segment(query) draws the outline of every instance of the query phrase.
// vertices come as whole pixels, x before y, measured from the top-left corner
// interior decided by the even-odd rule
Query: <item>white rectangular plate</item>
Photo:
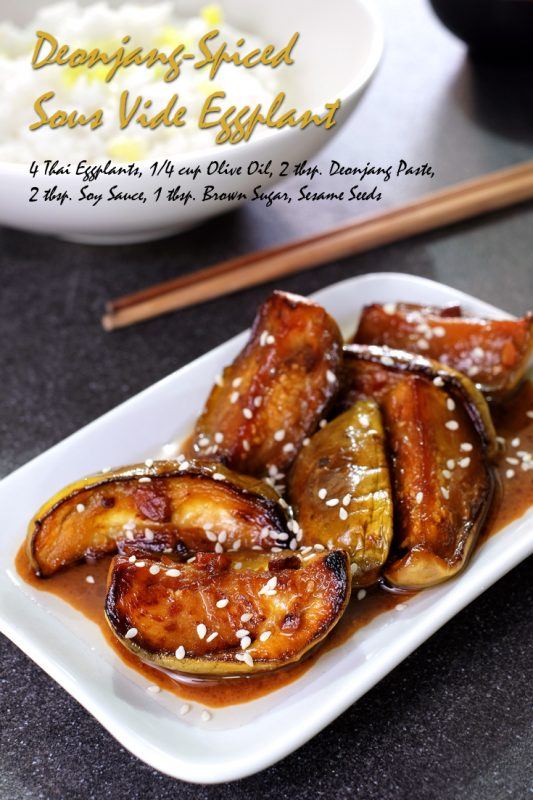
[[[462,577],[410,599],[402,610],[384,613],[342,645],[324,654],[299,680],[261,699],[231,708],[215,709],[211,721],[202,723],[198,705],[183,719],[178,713],[182,701],[168,693],[146,694],[147,680],[124,665],[103,640],[99,628],[50,593],[37,591],[20,580],[12,565],[31,513],[61,486],[82,475],[99,470],[106,465],[119,465],[157,456],[163,444],[187,436],[215,377],[241,348],[248,335],[243,333],[129,400],[25,465],[0,483],[2,546],[0,553],[0,629],[77,700],[124,746],[151,766],[174,777],[193,782],[212,783],[241,778],[269,766],[303,744],[352,704],[456,613],[533,551],[533,509],[482,544]],[[346,334],[353,333],[360,308],[366,303],[404,300],[441,305],[462,304],[467,310],[488,316],[509,316],[503,312],[458,291],[426,279],[385,272],[346,280],[313,295],[338,321]]]

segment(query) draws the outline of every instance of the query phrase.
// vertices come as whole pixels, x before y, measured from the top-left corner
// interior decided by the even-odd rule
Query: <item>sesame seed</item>
[[[218,536],[218,541],[221,543],[225,543],[227,539],[227,532],[222,530]]]
[[[451,398],[447,398],[446,405],[448,410],[450,411],[454,411],[456,407],[455,401]]]
[[[339,518],[344,521],[348,518],[348,513],[346,509],[347,508],[341,507],[339,510]]]
[[[238,391],[235,391],[231,393],[230,398],[230,403],[235,404],[238,400],[240,396],[240,395]]]
[[[432,329],[432,333],[434,337],[440,338],[444,337],[446,332],[445,331],[444,327],[440,326],[437,326]]]
[[[189,469],[190,465],[190,463],[186,460],[180,463],[180,465],[179,470],[182,471]]]
[[[292,452],[295,450],[295,447],[293,443],[287,443],[282,447],[283,452],[287,453]]]
[[[227,598],[223,598],[217,602],[216,604],[217,608],[222,608],[226,607],[229,603],[229,599]]]
[[[208,540],[212,542],[216,542],[217,540],[217,535],[213,532],[209,530],[206,530],[205,533]]]
[[[275,432],[273,437],[275,441],[282,442],[285,437],[285,431],[286,430],[280,429]]]
[[[154,539],[154,533],[151,529],[147,528],[146,528],[144,532],[144,537],[146,541],[153,541]]]
[[[360,589],[357,593],[356,598],[357,596],[357,600],[361,601],[362,600],[366,597],[367,593],[365,589]]]
[[[356,563],[352,563],[350,566],[350,572],[352,576],[354,576],[358,570],[357,564]]]
[[[303,447],[307,447],[310,443],[310,439],[311,438],[307,437],[303,439],[302,444]]]
[[[270,638],[271,634],[271,631],[267,630],[260,634],[259,638],[261,642],[265,642],[266,641]]]
[[[350,504],[351,500],[352,499],[351,494],[348,493],[343,497],[342,502],[344,506],[348,506]]]
[[[150,566],[149,570],[150,574],[155,575],[157,575],[160,571],[160,567],[156,564],[154,564]]]
[[[146,483],[151,482],[151,477],[147,476],[142,476],[144,477],[140,477],[138,480],[139,483]]]
[[[145,562],[143,561],[136,561],[135,564],[136,567],[141,568],[145,567]]]
[[[339,504],[339,499],[337,498],[332,498],[328,500],[327,500],[325,504],[325,505],[329,507],[333,507]]]
[[[325,419],[321,419],[319,423],[319,427],[322,429],[326,427],[327,423],[327,420]]]
[[[444,381],[442,377],[440,376],[438,376],[433,379],[433,384],[438,387],[443,387],[444,385]]]
[[[415,499],[417,504],[421,504],[423,500],[424,496],[423,492],[422,491],[418,491],[415,497]]]
[[[244,417],[249,420],[251,420],[253,417],[253,412],[248,408],[244,408],[242,412]]]
[[[330,383],[336,383],[336,376],[334,372],[330,370],[327,370],[326,374],[327,380]]]
[[[131,555],[128,560],[130,564],[131,563],[135,563],[136,561],[136,557],[135,555]]]
[[[422,338],[418,340],[417,344],[418,348],[422,350],[426,350],[429,349],[429,344],[427,340],[423,338]]]
[[[175,443],[168,443],[163,446],[163,453],[168,456],[172,456],[176,454],[178,447],[179,446]]]
[[[441,493],[443,497],[447,500],[449,499],[449,491],[447,488],[443,487],[441,487]]]
[[[131,628],[126,631],[125,636],[126,639],[131,639],[135,637],[138,633],[138,629],[134,627]]]
[[[158,685],[152,684],[154,685],[149,685],[146,689],[147,693],[153,694],[157,694],[161,691],[160,687]]]
[[[244,623],[249,621],[252,617],[252,614],[250,613],[245,613],[241,615],[240,620],[240,621]]]
[[[214,480],[221,481],[225,480],[225,475],[221,473],[215,472],[212,477],[213,477]]]
[[[218,632],[214,631],[207,637],[206,642],[210,643],[211,642],[218,637]]]
[[[169,577],[177,577],[180,575],[180,571],[174,568],[172,568],[167,570],[166,575]]]
[[[211,720],[212,716],[212,715],[207,709],[203,709],[201,713],[201,719],[203,722],[207,722]]]
[[[520,445],[520,438],[516,437],[511,442],[511,446],[515,448],[519,447]]]
[[[221,444],[223,442],[224,436],[221,432],[216,432],[214,436],[214,440],[217,444]]]
[[[94,584],[95,582],[95,580],[93,576],[91,575],[87,575],[85,579],[88,584]]]
[[[533,419],[533,410],[529,410],[526,412],[526,416],[531,419]]]
[[[278,577],[274,576],[267,581],[259,591],[259,594],[266,594],[274,591],[277,584],[277,578]]]
[[[185,649],[183,645],[180,645],[175,651],[175,657],[179,660],[180,660],[184,659],[185,655]]]
[[[144,463],[149,468],[153,466],[154,462],[154,460],[150,458],[147,458]]]
[[[463,442],[460,446],[460,450],[463,452],[470,452],[474,449],[472,444],[467,442]]]
[[[246,650],[251,644],[251,639],[249,636],[245,636],[240,639],[240,645],[243,650]]]
[[[449,470],[445,469],[442,472],[443,476],[447,479],[450,479],[451,477],[451,473]]]
[[[472,356],[473,356],[475,360],[480,360],[484,358],[484,350],[479,346],[477,346],[472,349]]]
[[[215,553],[220,554],[223,552],[223,546],[218,541],[215,545],[214,549]]]
[[[205,638],[207,631],[205,624],[201,623],[196,626],[196,629],[198,637],[202,640]]]
[[[76,510],[78,513],[82,513],[85,509],[85,505],[82,503],[78,503],[76,506]]]
[[[383,310],[387,315],[391,315],[395,313],[396,309],[396,303],[385,303],[383,306]]]
[[[232,380],[232,386],[233,388],[237,388],[241,385],[242,381],[242,377],[238,377]]]
[[[462,468],[464,469],[468,467],[470,465],[471,461],[470,457],[465,457],[458,461],[458,465]]]
[[[183,716],[190,712],[191,707],[190,704],[185,703],[181,705],[179,713],[180,713],[180,716]]]
[[[209,445],[210,441],[209,437],[205,436],[201,436],[198,441],[198,445],[201,447],[206,447]]]
[[[445,427],[450,430],[454,430],[452,431],[458,430],[459,426],[458,422],[455,420],[450,420],[445,423]]]
[[[515,476],[515,471],[512,469],[508,469],[505,474],[506,476],[506,478],[511,479]]]
[[[327,489],[325,488],[321,488],[320,490],[319,488],[318,495],[319,499],[325,499],[327,495]]]
[[[241,546],[241,541],[240,539],[233,541],[232,549],[235,551],[239,550]]]
[[[242,442],[242,446],[244,451],[248,452],[250,449],[250,445],[248,441],[249,440],[243,439]]]
[[[241,639],[248,636],[249,635],[249,631],[248,630],[243,628],[236,631],[236,638]]]
[[[455,467],[455,462],[453,459],[449,459],[446,463],[447,467],[449,470],[453,470]]]

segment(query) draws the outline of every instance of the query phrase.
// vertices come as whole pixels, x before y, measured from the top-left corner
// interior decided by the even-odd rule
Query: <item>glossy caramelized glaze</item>
[[[210,681],[203,680],[193,683],[170,677],[156,668],[149,666],[124,648],[112,634],[104,618],[104,602],[106,591],[106,581],[110,558],[106,557],[92,564],[83,563],[43,580],[36,577],[31,569],[23,546],[17,555],[16,566],[21,577],[38,590],[50,592],[71,605],[100,627],[103,635],[116,654],[129,666],[144,676],[152,683],[185,699],[216,707],[244,703],[276,690],[294,681],[313,665],[324,651],[338,646],[382,613],[405,601],[410,595],[390,593],[378,585],[369,589],[364,599],[358,600],[357,590],[340,622],[319,650],[315,650],[303,661],[267,675]],[[515,519],[523,515],[533,502],[533,470],[521,467],[528,457],[524,455],[533,452],[533,420],[527,413],[533,411],[533,382],[524,384],[517,394],[504,405],[492,409],[498,434],[506,440],[496,466],[500,477],[501,491],[480,539],[480,543]],[[94,577],[94,583],[86,583],[86,576]]]

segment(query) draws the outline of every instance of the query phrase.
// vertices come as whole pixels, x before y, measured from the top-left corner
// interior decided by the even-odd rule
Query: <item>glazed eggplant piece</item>
[[[249,674],[276,669],[297,661],[328,634],[341,617],[349,598],[350,578],[348,558],[344,551],[320,552],[271,556],[267,554],[249,551],[237,554],[198,553],[192,563],[177,564],[169,558],[136,560],[120,555],[115,557],[110,568],[105,611],[110,627],[123,645],[145,661],[167,670],[213,676]]]
[[[225,369],[219,382],[213,387],[204,410],[196,425],[190,453],[196,458],[204,457],[220,459],[234,470],[258,476],[283,474],[294,459],[304,439],[315,431],[338,389],[338,377],[342,356],[342,340],[337,324],[321,307],[299,296],[277,291],[261,306],[256,317],[249,342],[233,363]]]
[[[388,555],[393,533],[393,509],[384,430],[380,410],[375,401],[362,399],[357,402],[312,437],[308,446],[302,448],[292,468],[289,478],[289,498],[303,534],[302,545],[322,544],[331,547],[344,547],[350,555],[353,584],[359,586],[366,586],[376,581]]]
[[[486,455],[495,452],[495,435],[485,401],[468,379],[429,360],[385,348],[347,346],[346,351],[346,368],[350,375],[350,402],[357,398],[371,396],[379,402],[384,418],[392,464],[395,512],[395,535],[390,559],[384,570],[384,578],[394,587],[411,590],[435,585],[455,575],[466,565],[491,504],[493,492],[493,474]]]
[[[104,474],[93,475],[69,485],[49,500],[37,513],[28,527],[27,545],[30,562],[38,575],[45,577],[84,558],[96,558],[128,546],[153,552],[173,550],[186,556],[189,550],[221,550],[255,547],[290,546],[293,536],[288,532],[286,516],[276,492],[264,482],[234,473],[220,464],[168,461],[159,461],[150,466],[136,465]]]
[[[416,375],[433,382],[435,386],[442,388],[461,404],[465,408],[478,435],[487,458],[492,459],[498,452],[496,434],[486,399],[474,383],[462,373],[430,358],[391,348],[368,345],[351,344],[345,346],[343,367],[341,379],[341,388],[337,402],[337,410],[344,410],[361,398],[373,398],[379,403],[391,388],[401,381],[404,375]]]
[[[473,380],[490,399],[500,400],[512,391],[521,380],[528,366],[533,348],[533,314],[515,320],[496,320],[473,318],[459,316],[455,309],[438,313],[436,309],[415,306],[407,304],[373,304],[364,308],[354,340],[357,343],[392,347],[431,357],[465,374]]]

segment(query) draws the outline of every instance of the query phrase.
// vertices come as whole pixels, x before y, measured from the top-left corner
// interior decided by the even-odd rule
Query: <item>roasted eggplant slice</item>
[[[260,476],[282,474],[294,459],[304,439],[315,431],[338,388],[338,377],[342,356],[342,340],[337,324],[321,307],[301,297],[277,291],[261,307],[255,320],[249,342],[231,366],[227,367],[210,394],[204,411],[196,425],[191,451],[194,457],[218,458],[232,468],[245,473]]]
[[[464,406],[479,437],[486,455],[489,459],[494,457],[498,450],[496,435],[489,408],[483,395],[474,383],[462,373],[428,357],[383,347],[353,344],[345,346],[342,379],[342,387],[338,400],[339,409],[347,409],[357,400],[363,398],[373,398],[379,403],[382,397],[407,374],[416,375],[433,382],[435,386],[443,388],[454,399]]]
[[[199,552],[193,562],[175,565],[169,558],[136,560],[119,555],[114,558],[109,573],[106,615],[111,628],[123,645],[144,660],[168,670],[212,676],[259,672],[278,668],[299,660],[312,647],[321,641],[339,620],[349,599],[350,581],[348,557],[344,551],[321,552],[313,551],[304,555],[297,554],[270,556],[266,553],[248,552],[221,555]]]
[[[456,574],[466,563],[489,510],[493,492],[493,477],[485,453],[494,451],[494,432],[491,426],[483,432],[480,427],[490,418],[474,388],[466,386],[466,378],[456,379],[450,370],[427,363],[427,359],[411,356],[412,368],[407,369],[406,354],[385,349],[351,346],[346,349],[346,360],[351,379],[350,397],[371,396],[378,400],[383,414],[391,453],[395,501],[395,537],[390,559],[384,571],[385,579],[395,587],[412,590],[437,584]]]
[[[295,511],[296,518],[303,533],[302,545],[321,543],[329,547],[342,547],[348,550],[351,559],[353,582],[360,587],[374,582],[387,558],[393,531],[393,513],[390,483],[381,413],[375,401],[370,399],[359,401],[312,437],[308,446],[302,448],[292,468],[289,478],[289,497]]]
[[[276,492],[262,481],[232,472],[220,464],[168,461],[159,461],[150,466],[136,465],[105,474],[90,476],[68,486],[48,501],[38,512],[29,525],[27,543],[30,560],[36,572],[44,577],[85,557],[96,557],[117,551],[117,542],[128,542],[149,551],[223,550],[276,545],[284,547],[291,544],[292,536],[287,529],[287,521]]]
[[[469,376],[490,398],[500,399],[514,389],[525,373],[533,348],[533,315],[529,314],[524,319],[506,320],[492,320],[457,316],[453,308],[447,317],[436,310],[402,304],[374,304],[364,308],[354,342],[364,344],[387,346],[421,354],[437,360]]]

